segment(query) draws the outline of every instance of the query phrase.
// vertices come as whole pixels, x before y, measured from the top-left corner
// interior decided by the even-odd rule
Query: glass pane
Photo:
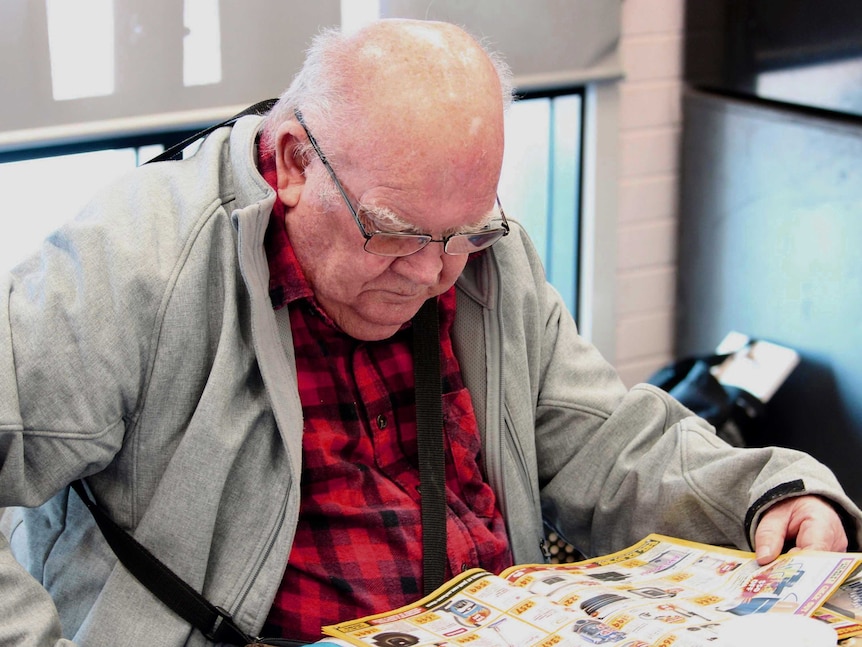
[[[550,121],[551,105],[549,99],[533,99],[514,102],[506,116],[504,165],[501,174],[500,187],[501,201],[508,217],[518,220],[528,231],[543,260],[547,261],[550,155],[551,146],[550,135]]]
[[[183,77],[185,87],[220,83],[222,79],[221,40],[219,5],[219,0],[184,0],[184,24],[186,32],[183,41]]]
[[[114,91],[114,17],[112,0],[46,0],[46,4],[53,97],[58,101],[89,97],[111,95]]]
[[[0,164],[0,181],[5,201],[2,227],[5,234],[0,238],[0,272],[5,272],[39,248],[41,241],[61,224],[75,216],[99,188],[136,165],[135,149],[129,148],[43,158]],[[50,185],[50,198],[44,197]]]
[[[499,191],[507,216],[520,222],[529,233],[545,266],[549,281],[560,291],[569,310],[576,315],[579,236],[582,100],[580,93],[549,98],[538,98],[515,101],[506,116],[506,145]]]
[[[152,144],[150,145],[142,146],[137,149],[137,166],[146,163],[153,158],[162,153],[166,148],[160,144]]]
[[[549,192],[551,196],[548,217],[548,240],[546,266],[551,282],[562,294],[571,312],[576,315],[577,278],[578,274],[580,241],[580,223],[581,134],[582,100],[581,94],[555,98],[552,102],[552,172]]]

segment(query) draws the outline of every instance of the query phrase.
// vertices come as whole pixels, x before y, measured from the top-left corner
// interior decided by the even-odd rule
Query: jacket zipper
[[[505,406],[506,414],[503,423],[505,430],[506,438],[506,442],[510,450],[517,458],[519,481],[522,488],[529,492],[532,500],[535,501],[538,496],[533,483],[529,476],[529,472],[523,450],[517,434],[514,431],[510,425],[511,416],[509,415],[508,406]],[[545,534],[539,534],[539,548],[546,562],[549,562],[551,557]]]
[[[241,608],[259,576],[265,564],[271,553],[277,537],[281,528],[283,527],[290,493],[289,487],[285,496],[274,528],[270,535],[266,545],[248,582],[238,598],[230,614],[233,615]]]

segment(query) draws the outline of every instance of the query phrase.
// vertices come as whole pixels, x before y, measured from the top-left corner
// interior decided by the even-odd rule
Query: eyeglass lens
[[[385,256],[405,256],[418,252],[429,244],[433,238],[426,235],[388,233],[384,232],[376,232],[366,240],[365,248],[368,252]],[[444,251],[448,254],[468,254],[476,252],[491,246],[505,234],[504,229],[494,229],[486,231],[453,235],[446,240]]]

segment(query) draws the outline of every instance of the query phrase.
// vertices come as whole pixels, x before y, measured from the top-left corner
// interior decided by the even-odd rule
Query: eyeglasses
[[[418,252],[433,242],[443,243],[443,252],[449,255],[460,255],[478,252],[491,246],[504,236],[508,235],[510,229],[498,197],[496,201],[499,209],[501,220],[499,227],[487,227],[477,231],[452,234],[436,240],[430,234],[418,234],[377,231],[368,232],[363,225],[356,209],[306,124],[299,109],[294,109],[294,115],[305,131],[311,145],[332,179],[348,207],[365,241],[364,246],[365,251],[377,255],[391,257],[407,256]]]

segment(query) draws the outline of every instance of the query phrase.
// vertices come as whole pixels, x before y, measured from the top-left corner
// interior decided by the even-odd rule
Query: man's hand
[[[844,552],[848,545],[848,540],[839,516],[833,507],[819,496],[806,495],[785,500],[771,507],[762,517],[755,531],[755,548],[758,563],[762,565],[771,562],[781,553],[786,542],[795,539],[795,548]]]

